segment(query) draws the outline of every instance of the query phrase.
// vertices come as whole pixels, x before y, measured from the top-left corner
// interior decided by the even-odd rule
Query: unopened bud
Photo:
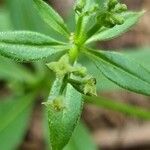
[[[116,0],[109,0],[108,5],[109,10],[116,8],[115,7],[118,3],[118,1]]]
[[[86,4],[86,0],[81,0],[76,4],[75,8],[75,12],[80,13],[82,13],[82,11],[84,8]]]
[[[115,26],[116,25],[115,22],[111,17],[112,16],[110,16],[106,18],[104,22],[104,26],[108,28],[111,28]]]
[[[117,13],[121,13],[127,10],[127,6],[124,4],[118,4],[117,6],[116,4],[115,11]]]
[[[120,16],[114,15],[112,17],[116,24],[117,25],[122,25],[124,22],[124,18]]]
[[[83,91],[85,95],[97,95],[96,90],[96,79],[94,78],[90,78],[86,80],[85,83]]]
[[[85,67],[79,66],[75,66],[73,72],[72,73],[76,76],[85,77],[87,74],[87,69]]]

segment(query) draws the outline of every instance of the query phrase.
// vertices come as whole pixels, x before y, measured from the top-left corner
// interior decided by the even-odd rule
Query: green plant
[[[150,71],[123,55],[115,52],[104,51],[100,50],[98,51],[91,48],[90,43],[97,41],[97,40],[102,41],[108,40],[116,37],[122,34],[135,24],[143,14],[143,12],[128,12],[126,5],[122,4],[115,0],[101,1],[80,0],[75,3],[76,23],[76,31],[70,32],[63,20],[53,9],[41,0],[34,0],[35,7],[37,8],[44,21],[54,30],[64,37],[61,41],[45,35],[38,33],[26,31],[4,32],[0,32],[0,54],[2,55],[21,62],[31,62],[39,60],[43,60],[49,69],[55,73],[55,79],[50,91],[49,97],[47,102],[43,102],[47,109],[48,115],[50,134],[51,147],[55,150],[63,149],[71,137],[74,130],[78,123],[84,102],[94,103],[101,106],[126,113],[143,118],[149,119],[149,112],[135,107],[124,106],[124,105],[112,103],[97,97],[96,94],[96,78],[88,73],[88,68],[84,67],[79,60],[80,56],[84,56],[89,62],[93,62],[94,64],[101,73],[116,84],[126,89],[149,96],[150,94],[150,79],[149,81]],[[22,73],[22,77],[24,77],[26,85],[25,90],[30,91],[31,95],[30,96],[32,100],[39,91],[42,84],[44,87],[43,79],[30,74],[25,71],[27,73]],[[58,54],[60,58],[52,62],[52,58]],[[101,99],[101,103],[97,100]],[[4,67],[1,71],[6,69]]]

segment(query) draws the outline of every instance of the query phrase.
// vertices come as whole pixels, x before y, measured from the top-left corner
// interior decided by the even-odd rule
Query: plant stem
[[[84,20],[83,15],[82,15],[80,16],[79,17],[77,22],[76,35],[75,33],[76,37],[78,37],[82,34],[81,33],[83,22],[83,18]]]
[[[127,115],[133,116],[141,119],[148,120],[150,119],[150,111],[147,110],[139,107],[138,106],[134,106],[127,104],[119,102],[114,101],[103,97],[98,97],[94,96],[90,97],[88,96],[84,96],[85,100],[87,101],[84,101],[90,104],[93,104],[100,107],[108,109],[119,112],[123,113]]]
[[[73,65],[75,62],[79,54],[79,50],[77,46],[76,45],[72,45],[74,46],[70,49],[69,54],[69,59],[71,64]]]
[[[101,27],[102,26],[98,23],[97,22],[94,26],[93,24],[93,28],[92,26],[83,38],[81,42],[81,44],[83,44],[92,36],[97,32],[98,32]]]

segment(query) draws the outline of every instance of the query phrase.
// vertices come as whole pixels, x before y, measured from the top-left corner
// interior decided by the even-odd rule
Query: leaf
[[[53,100],[52,103],[49,99],[50,104],[48,105],[47,106],[48,113],[48,117],[50,133],[50,139],[51,145],[53,150],[62,150],[64,146],[68,143],[76,126],[80,116],[82,108],[82,95],[77,91],[69,84],[68,83],[66,90],[66,92],[63,98],[63,100],[56,105]],[[57,88],[55,84],[54,86],[56,88]]]
[[[120,25],[116,25],[115,27],[111,28],[106,28],[102,29],[97,33],[91,37],[91,38],[87,40],[87,44],[88,43],[96,41],[104,41],[112,39],[117,37],[121,35],[125,32],[127,32],[130,28],[136,24],[144,13],[143,11],[141,12],[128,12],[123,15],[123,16],[125,19],[125,20],[124,24]]]
[[[122,103],[118,101],[112,100],[101,96],[99,97],[95,96],[89,97],[91,96],[87,96],[83,97],[85,98],[85,103],[87,100],[87,103],[93,104],[99,107],[100,107],[111,110],[123,113],[123,114],[135,117],[140,119],[149,120],[150,120],[150,111],[149,111],[138,106],[133,106],[128,104]]]
[[[15,63],[9,59],[5,58],[2,56],[0,56],[0,79],[2,79],[6,81],[10,81],[14,80],[12,81],[16,80],[21,82],[32,83],[34,80],[35,82],[35,76],[28,70],[23,66],[22,66],[19,64]]]
[[[109,91],[107,90],[112,91],[121,90],[121,88],[112,82],[111,82],[104,76],[103,75],[103,74],[99,72],[98,74],[97,72],[97,68],[93,62],[88,60],[85,56],[86,55],[82,55],[82,56],[79,61],[80,61],[81,64],[86,67],[88,71],[92,76],[96,78],[97,82],[97,90],[102,92],[105,91]],[[150,70],[150,48],[148,47],[138,47],[140,48],[125,49],[119,50],[126,56],[130,58],[128,59],[135,59],[137,63],[141,64],[142,65],[147,69]]]
[[[45,35],[38,33],[26,31],[19,31],[17,32],[1,32],[0,35],[0,54],[7,57],[17,60],[22,61],[33,61],[43,59],[45,59],[52,55],[57,53],[61,51],[63,51],[67,49],[65,45],[62,43],[51,38]]]
[[[15,30],[26,30],[38,32],[43,33],[47,35],[52,35],[50,36],[57,38],[55,39],[60,39],[59,33],[57,33],[51,28],[46,24],[45,23],[42,19],[38,14],[38,10],[32,5],[34,4],[33,0],[10,0],[5,0],[6,2],[7,8],[9,12],[9,19],[11,19],[11,22]],[[17,10],[16,8],[17,5]]]
[[[0,145],[1,149],[8,150],[12,150],[17,148],[22,140],[25,134],[30,120],[30,116],[32,111],[32,106],[34,97],[32,94],[28,94],[28,95],[20,97],[15,97],[9,100],[6,100],[0,101],[0,141]]]
[[[40,15],[45,22],[56,31],[65,36],[68,38],[69,36],[69,32],[63,20],[55,10],[54,10],[47,4],[41,0],[34,0],[35,7],[36,7]]]
[[[80,123],[75,130],[71,139],[67,146],[63,149],[66,150],[97,150],[95,143],[93,141],[92,137],[91,137],[89,132],[85,125],[82,123]]]
[[[96,80],[97,83],[96,86],[97,91],[102,92],[109,91],[113,91],[121,89],[121,88],[106,78],[101,72],[97,70],[97,66],[91,61],[88,61],[90,60],[86,58],[84,54],[82,54],[80,59],[79,60],[80,63],[87,68],[89,74],[93,76]]]
[[[10,29],[11,29],[11,24],[8,12],[9,11],[4,8],[1,8],[0,6],[0,31],[4,31]]]
[[[137,60],[135,61],[141,64],[149,70],[150,70],[150,58],[149,60],[150,56],[150,47],[140,47],[136,48],[126,49],[123,51],[125,55],[126,55],[130,58],[132,58],[130,59],[134,58]]]
[[[85,52],[90,59],[94,62],[97,67],[103,74],[105,76],[110,80],[117,84],[118,85],[126,89],[131,91],[149,96],[150,96],[150,71],[146,69],[142,66],[138,64],[130,59],[129,59],[122,54],[117,53],[113,52],[105,51],[100,51],[88,50],[88,52]]]
[[[87,128],[84,124],[80,122],[77,126],[69,142],[63,150],[97,150],[96,144],[94,143],[92,138]],[[46,142],[47,146],[46,144],[46,150],[49,150],[50,148],[49,138],[48,129],[46,116],[45,114],[47,113],[44,113],[43,126],[44,134],[44,138]]]

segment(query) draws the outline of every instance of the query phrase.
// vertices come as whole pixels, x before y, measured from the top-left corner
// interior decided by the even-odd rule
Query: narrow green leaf
[[[29,94],[28,95],[20,97],[9,99],[11,100],[6,100],[0,101],[0,148],[6,150],[7,150],[17,149],[17,145],[18,147],[21,141],[22,141],[25,134],[30,120],[30,116],[32,111],[32,107],[34,96]]]
[[[69,142],[63,150],[97,150],[96,144],[94,142],[91,136],[89,131],[86,126],[87,125],[84,125],[81,121],[77,126]],[[46,144],[46,150],[49,150],[50,148],[49,138],[48,129],[46,116],[46,112],[44,112],[43,128],[44,132],[44,138],[46,142],[47,146]]]
[[[150,56],[150,47],[146,46],[147,47],[143,46],[145,47],[132,48],[126,49],[123,51],[126,56],[127,54],[127,57],[132,58],[130,59],[135,58],[137,62],[141,64],[149,70],[150,70],[150,58],[149,60]]]
[[[123,18],[124,16],[125,20],[124,24],[120,25],[116,25],[115,27],[111,28],[106,28],[100,29],[100,31],[94,35],[89,39],[88,38],[87,43],[93,42],[96,41],[104,41],[112,39],[117,37],[121,35],[125,32],[127,32],[130,28],[136,24],[144,13],[143,11],[141,12],[128,12],[124,14],[123,13]]]
[[[54,10],[47,4],[41,0],[34,0],[35,7],[36,7],[40,15],[45,22],[52,28],[56,31],[63,35],[65,35],[68,39],[69,35],[69,32],[63,20],[55,10]]]
[[[89,132],[85,125],[82,123],[80,123],[75,130],[71,139],[67,146],[63,149],[66,150],[97,150],[97,148],[94,142],[93,141],[92,137],[91,137]]]
[[[106,91],[110,90],[108,91],[120,90],[120,87],[115,84],[114,83],[109,81],[106,77],[101,74],[103,73],[97,73],[97,68],[93,62],[86,59],[87,58],[83,55],[80,59],[80,61],[83,65],[84,66],[87,68],[88,72],[96,78],[97,82],[97,90],[100,91]],[[138,48],[124,49],[120,50],[123,54],[132,59],[134,58],[136,61],[138,63],[142,65],[147,69],[150,70],[150,48],[148,47],[140,47]]]
[[[3,42],[5,43],[16,44],[20,43],[21,44],[38,45],[42,46],[43,45],[60,45],[65,44],[52,38],[43,34],[35,32],[27,31],[13,31],[15,32],[11,31],[6,31],[8,32],[0,32],[0,42],[3,43]]]
[[[79,59],[81,59],[80,62],[82,65],[86,67],[90,75],[91,75],[95,78],[97,83],[96,86],[97,91],[103,92],[106,91],[111,91],[120,90],[121,88],[117,85],[109,80],[99,71],[98,71],[96,66],[92,61],[88,61],[90,60],[86,58],[88,57],[85,57],[84,53],[83,56]]]
[[[126,89],[131,91],[149,96],[150,96],[150,71],[146,69],[142,66],[138,64],[122,54],[116,53],[117,52],[102,51],[98,51],[90,50],[87,52],[85,52],[90,59],[94,62],[97,67],[103,74],[105,76],[110,80],[122,87]]]
[[[38,11],[39,10],[35,9],[33,0],[10,0],[5,0],[5,4],[9,12],[9,19],[11,19],[11,22],[13,26],[13,29],[21,31],[22,30],[26,30],[38,32],[43,33],[47,35],[51,35],[51,36],[56,38],[57,39],[63,39],[63,37],[59,36],[60,34],[56,32],[46,24],[40,16],[39,17]],[[17,10],[16,8],[17,5]]]
[[[87,103],[96,105],[97,106],[107,109],[123,113],[123,114],[135,117],[140,119],[149,120],[150,120],[150,111],[147,110],[143,108],[137,106],[133,106],[128,104],[123,103],[113,100],[103,97],[98,97],[94,96],[90,97],[91,96],[86,96],[84,97],[86,101],[85,102],[87,101]]]
[[[9,16],[8,10],[4,9],[6,8],[1,8],[0,6],[0,31],[4,31],[10,29],[8,30],[12,29],[11,22]]]
[[[24,82],[28,83],[27,82],[31,83],[35,80],[35,76],[28,70],[23,66],[19,64],[15,63],[9,59],[6,58],[2,56],[0,56],[0,79],[7,81],[11,81],[14,80],[12,81],[16,80],[20,82]]]
[[[45,35],[38,33],[26,31],[20,31],[18,32],[1,32],[0,35],[0,54],[7,57],[17,60],[22,61],[33,61],[43,59],[45,59],[52,55],[61,51],[67,50],[66,46],[62,43],[51,38]]]
[[[47,105],[48,113],[49,124],[50,134],[50,139],[51,145],[53,150],[62,150],[64,147],[69,141],[76,126],[80,116],[82,108],[82,95],[77,91],[69,84],[68,83],[66,90],[66,92],[61,103],[58,103],[57,106],[53,103],[50,103],[50,105]],[[58,110],[55,108],[59,108]],[[56,86],[55,88],[57,88]]]

